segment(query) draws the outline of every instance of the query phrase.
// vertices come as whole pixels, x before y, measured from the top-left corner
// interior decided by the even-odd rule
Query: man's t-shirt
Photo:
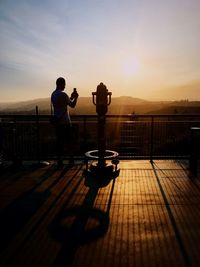
[[[51,100],[54,108],[54,115],[60,118],[60,124],[67,124],[71,125],[71,121],[68,109],[68,105],[69,105],[71,101],[69,97],[65,92],[58,90],[54,90],[51,96]]]

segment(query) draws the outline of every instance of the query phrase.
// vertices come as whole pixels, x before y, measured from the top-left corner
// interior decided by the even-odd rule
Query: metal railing
[[[151,159],[158,158],[188,158],[190,154],[191,144],[191,140],[190,127],[200,127],[200,115],[195,114],[193,115],[106,115],[106,148],[112,150],[118,151],[121,158],[135,159],[138,158],[147,158]],[[50,115],[0,115],[0,120],[1,152],[1,156],[5,160],[12,160],[16,159],[27,160],[47,160],[56,158],[56,140],[54,127],[49,122]],[[97,115],[75,115],[71,116],[73,123],[73,151],[75,158],[84,158],[84,153],[89,150],[97,149]],[[65,157],[68,158],[68,152],[66,149]]]

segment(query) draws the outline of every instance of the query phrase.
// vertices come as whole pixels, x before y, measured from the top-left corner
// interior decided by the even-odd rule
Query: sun
[[[136,74],[139,70],[139,62],[136,57],[127,57],[129,58],[125,58],[122,62],[122,71],[125,76],[132,76]]]

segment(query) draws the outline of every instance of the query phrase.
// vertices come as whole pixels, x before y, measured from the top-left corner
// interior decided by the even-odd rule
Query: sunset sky
[[[49,97],[55,86],[55,81],[60,75],[67,79],[67,91],[71,93],[72,87],[77,87],[80,96],[90,96],[100,82],[104,82],[114,96],[128,95],[145,99],[156,100],[177,100],[181,99],[200,100],[200,0],[56,0],[0,0],[0,31],[1,35],[0,58],[0,102],[17,101]]]

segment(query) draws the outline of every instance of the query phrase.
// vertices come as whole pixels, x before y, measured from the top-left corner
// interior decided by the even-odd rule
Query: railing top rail
[[[132,114],[123,115],[119,115],[115,114],[117,115],[106,115],[107,118],[127,118],[131,119],[138,118],[180,118],[187,117],[185,118],[194,117],[200,117],[200,114],[136,114],[132,115]],[[35,115],[15,114],[0,114],[0,118],[6,118],[23,119],[27,118],[32,119],[36,119],[34,118],[38,117],[42,119],[49,119],[51,115],[43,115],[45,114]],[[88,118],[97,118],[98,115],[71,115],[72,118],[83,118],[81,119]]]

